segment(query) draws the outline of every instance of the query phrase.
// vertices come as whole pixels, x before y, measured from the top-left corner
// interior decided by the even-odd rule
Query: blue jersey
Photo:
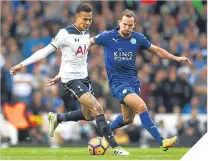
[[[126,81],[131,80],[137,80],[136,58],[137,54],[138,48],[143,49],[141,50],[148,49],[151,45],[151,44],[143,34],[136,32],[133,31],[130,37],[126,39],[121,37],[119,33],[118,32],[119,28],[115,28],[114,30],[101,32],[100,34],[94,37],[94,40],[96,44],[102,45],[104,46],[104,50],[105,64],[108,77],[109,81],[126,80]]]

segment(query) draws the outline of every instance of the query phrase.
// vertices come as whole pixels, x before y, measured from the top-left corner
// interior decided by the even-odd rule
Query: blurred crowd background
[[[138,71],[138,76],[142,84],[141,96],[146,103],[152,117],[156,122],[162,134],[166,137],[174,135],[180,136],[180,146],[191,146],[199,140],[207,130],[207,122],[206,118],[207,108],[207,1],[166,1],[146,0],[127,0],[125,1],[86,1],[93,5],[93,21],[90,28],[92,37],[104,30],[110,30],[116,27],[122,13],[125,9],[129,9],[135,12],[136,18],[136,25],[135,30],[144,34],[152,44],[162,47],[174,55],[187,57],[193,62],[191,67],[184,64],[159,58],[145,51],[138,51],[136,64]],[[19,145],[23,144],[34,145],[49,145],[54,147],[63,145],[67,143],[77,145],[85,144],[89,139],[99,134],[96,129],[94,123],[85,121],[64,123],[60,125],[55,137],[51,139],[47,134],[47,121],[44,115],[50,111],[59,113],[79,109],[81,104],[70,98],[63,98],[60,92],[61,82],[51,87],[45,87],[46,80],[52,78],[58,74],[61,61],[61,53],[60,49],[46,58],[34,64],[30,65],[15,76],[12,76],[8,73],[12,66],[17,64],[30,56],[36,51],[46,46],[58,32],[62,28],[75,22],[75,11],[76,7],[81,1],[77,1],[5,1],[1,2],[1,29],[0,44],[1,90],[1,110],[0,117],[1,121],[0,136],[1,142],[6,145]],[[89,74],[92,80],[95,95],[104,108],[106,116],[109,121],[113,119],[120,112],[120,103],[110,94],[104,63],[102,47],[97,46],[91,48],[89,52],[88,61]],[[116,140],[121,144],[127,144],[143,146],[154,146],[155,142],[154,143],[149,135],[142,127],[136,116],[134,124],[124,128],[115,131]],[[174,127],[168,130],[169,125],[174,125]]]

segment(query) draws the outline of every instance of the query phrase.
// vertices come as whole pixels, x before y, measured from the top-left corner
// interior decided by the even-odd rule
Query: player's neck
[[[128,36],[126,36],[123,34],[122,33],[119,28],[118,32],[122,38],[126,39],[130,38],[131,34]]]
[[[80,29],[76,23],[73,24],[73,25],[79,32],[84,31]]]

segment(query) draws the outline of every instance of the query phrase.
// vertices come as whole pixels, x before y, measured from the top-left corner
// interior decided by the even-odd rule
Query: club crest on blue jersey
[[[125,89],[121,92],[124,94],[128,93],[127,92],[127,89]]]
[[[136,44],[136,39],[135,38],[131,38],[130,42],[133,44]]]

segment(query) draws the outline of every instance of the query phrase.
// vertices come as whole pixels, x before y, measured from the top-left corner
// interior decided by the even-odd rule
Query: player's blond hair
[[[126,9],[123,13],[122,11],[121,18],[121,19],[125,16],[129,18],[133,17],[135,22],[136,22],[135,17],[134,11],[133,13],[131,10]]]

